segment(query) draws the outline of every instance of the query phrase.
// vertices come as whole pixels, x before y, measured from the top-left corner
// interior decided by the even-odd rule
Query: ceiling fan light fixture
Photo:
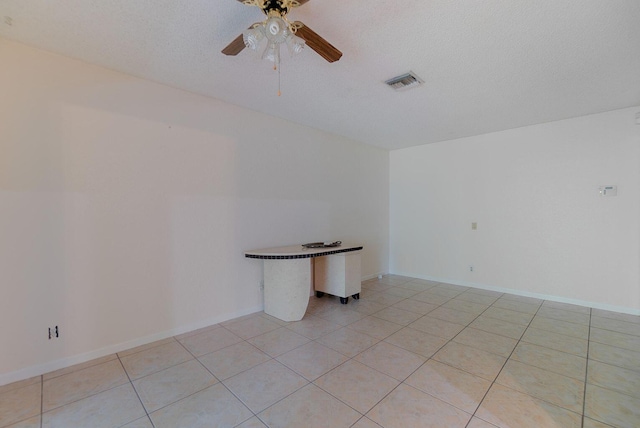
[[[261,59],[270,61],[274,63],[274,65],[280,65],[280,45],[275,43],[268,43],[266,47]]]
[[[288,38],[286,42],[291,56],[295,56],[303,51],[306,44],[306,42],[301,38],[297,36],[293,35],[292,36]]]
[[[243,33],[243,40],[246,47],[255,51],[259,50],[260,42],[265,38],[264,29],[262,26],[257,26],[251,28],[247,30]]]

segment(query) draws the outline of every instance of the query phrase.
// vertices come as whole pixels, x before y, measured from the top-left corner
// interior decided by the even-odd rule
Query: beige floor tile
[[[640,336],[630,335],[591,327],[590,339],[591,341],[618,347],[636,352],[640,352]]]
[[[419,293],[410,298],[412,300],[421,301],[427,303],[433,304],[438,306],[443,304],[450,300],[453,297],[443,296],[442,294],[434,293],[432,290],[434,289],[430,289]]]
[[[434,355],[433,359],[475,375],[484,379],[491,381],[495,379],[502,368],[506,360],[504,357],[454,342],[450,342]]]
[[[370,315],[383,309],[388,306],[383,304],[371,301],[365,299],[361,299],[349,303],[350,308],[365,315]]]
[[[517,343],[517,340],[481,330],[469,327],[467,327],[456,336],[453,341],[479,349],[506,357],[510,356]]]
[[[285,326],[289,324],[289,322],[288,321],[284,321],[280,319],[270,315],[263,312],[259,312],[258,315],[263,318],[273,322],[281,326]]]
[[[215,324],[209,326],[186,332],[182,334],[174,336],[174,339],[180,341],[188,337],[193,336],[200,334],[209,332],[216,329],[221,328],[221,324]]]
[[[318,342],[340,353],[349,357],[353,357],[363,351],[369,348],[380,341],[379,340],[366,334],[347,328],[342,328],[323,336],[316,340]]]
[[[175,428],[180,427],[199,428],[222,427],[233,427],[247,420],[253,416],[252,412],[235,397],[221,384],[217,384],[159,410],[150,415],[155,428]]]
[[[391,306],[394,308],[414,312],[422,316],[437,308],[439,306],[432,304],[428,303],[410,299],[406,299]]]
[[[221,322],[220,321],[219,325],[225,327],[232,324],[243,322],[250,319],[261,316],[260,315],[260,311],[259,311],[235,318]]]
[[[42,428],[71,427],[87,427],[96,428],[119,427],[128,423],[144,417],[146,413],[130,383],[109,390],[52,410],[43,414]]]
[[[408,282],[401,284],[399,287],[411,289],[419,292],[428,290],[428,289],[432,288],[438,284],[430,281],[422,280],[415,280],[415,279]]]
[[[591,308],[584,306],[580,306],[578,305],[552,301],[546,300],[541,307],[558,309],[586,314],[591,314]]]
[[[386,342],[400,347],[411,352],[415,353],[424,357],[429,358],[443,346],[449,340],[419,331],[409,327],[407,327],[402,329],[385,339]]]
[[[46,412],[53,409],[129,382],[129,380],[119,360],[115,359],[104,363],[89,367],[47,380],[43,382],[43,411]]]
[[[220,350],[202,356],[197,359],[220,380],[224,380],[251,368],[270,360],[269,356],[252,345],[244,341]]]
[[[282,354],[298,347],[310,341],[310,339],[284,327],[280,328],[248,340],[248,342],[259,349],[272,357],[276,357]]]
[[[587,361],[585,358],[544,347],[524,342],[520,342],[516,348],[512,356],[513,360],[517,361],[582,381],[585,379],[586,367]]]
[[[435,294],[439,294],[446,297],[453,298],[459,295],[468,289],[464,287],[455,287],[447,285],[440,284],[428,290]]]
[[[197,357],[225,348],[225,347],[233,345],[242,341],[242,339],[225,328],[218,328],[196,335],[185,338],[180,341],[191,353]]]
[[[332,396],[311,383],[262,412],[258,415],[268,426],[286,428],[323,428],[327,427],[336,428],[349,428],[362,416],[360,414]]]
[[[468,326],[481,330],[518,340],[522,337],[527,327],[524,325],[519,324],[507,323],[501,320],[482,315],[481,315]]]
[[[478,294],[473,288],[464,292],[454,298],[457,300],[463,300],[485,305],[490,305],[494,303],[499,297],[498,296],[494,296]]]
[[[592,360],[589,360],[587,375],[587,382],[598,386],[620,392],[637,398],[640,407],[640,372],[634,371]]]
[[[38,383],[39,385],[42,381],[42,376],[35,376],[30,378],[15,382],[1,386],[0,387],[0,394],[13,390],[15,390],[31,385]]]
[[[402,381],[422,365],[426,361],[426,357],[411,352],[386,342],[380,342],[367,350],[356,356],[355,360],[368,366],[392,377],[397,380]]]
[[[403,310],[393,307],[389,307],[373,314],[372,316],[379,318],[401,325],[405,326],[417,320],[421,315],[414,312]]]
[[[123,357],[120,359],[131,380],[139,378],[181,363],[193,359],[193,356],[182,347],[177,341],[173,342]]]
[[[624,368],[638,372],[640,372],[640,352],[636,352],[595,342],[591,342],[589,346],[589,358],[595,360],[603,362],[612,365]]]
[[[377,424],[366,417],[362,417],[361,419],[357,421],[358,422],[351,427],[353,428],[382,428]]]
[[[473,414],[491,385],[491,382],[434,360],[429,360],[406,380],[404,383],[425,392],[469,413]]]
[[[479,315],[487,309],[491,305],[479,303],[468,301],[457,297],[450,300],[442,305],[443,308],[466,312],[476,315]]]
[[[393,287],[393,285],[385,283],[377,282],[366,282],[362,284],[362,288],[365,289],[377,292],[383,292],[388,289],[392,287]]]
[[[546,306],[548,307],[543,307],[538,311],[537,315],[543,317],[555,319],[567,322],[579,323],[580,324],[588,325],[590,321],[590,315],[582,313],[555,308],[550,307]]]
[[[500,298],[494,302],[492,306],[494,307],[532,314],[536,313],[540,307],[540,304],[527,303],[511,300],[507,298]]]
[[[501,297],[505,295],[506,294],[498,291],[478,288],[470,288],[464,293],[470,293],[477,294],[485,296],[495,297],[496,299]]]
[[[33,417],[16,423],[8,426],[5,428],[40,428],[41,426],[41,419],[42,419],[41,415],[38,415]]]
[[[318,316],[333,323],[339,324],[341,326],[346,326],[363,318],[367,316],[344,305],[339,306],[323,312],[317,315]]]
[[[487,421],[500,428],[580,428],[582,420],[581,416],[568,410],[498,384],[494,384],[489,391],[475,415],[483,420]]]
[[[400,382],[390,377],[354,360],[350,360],[314,381],[314,384],[350,406],[357,411],[363,414],[368,411],[385,396],[395,388]]]
[[[496,380],[496,383],[535,397],[572,411],[578,413],[582,413],[583,403],[584,382],[512,360],[510,360],[505,366]]]
[[[478,315],[473,313],[463,312],[459,310],[448,309],[442,306],[430,312],[428,316],[431,318],[435,318],[454,323],[466,326],[475,319]]]
[[[68,367],[44,374],[42,378],[44,381],[80,370],[114,360],[119,357],[115,354],[111,354],[104,357],[95,359]]]
[[[150,413],[172,403],[211,386],[218,382],[197,360],[192,360],[139,379],[133,382],[135,388],[147,412]]]
[[[373,316],[368,316],[348,326],[347,328],[363,333],[381,340],[387,337],[402,328],[402,326]]]
[[[258,336],[281,327],[279,324],[262,317],[258,315],[242,321],[223,326],[228,330],[245,340]]]
[[[613,426],[585,417],[583,420],[583,427],[581,428],[614,428]]]
[[[153,428],[153,426],[148,416],[146,416],[142,418],[125,425],[121,428]]]
[[[490,307],[481,315],[493,318],[512,323],[523,325],[528,325],[532,319],[534,315],[521,312],[505,309],[494,307]]]
[[[634,315],[615,312],[599,309],[594,308],[592,311],[592,315],[607,318],[638,324],[640,324],[640,315]]]
[[[406,428],[410,427],[433,428],[460,428],[465,427],[472,416],[451,405],[407,385],[402,384],[371,410],[366,416],[385,428]]]
[[[384,291],[387,295],[388,294],[405,298],[405,299],[415,295],[419,293],[421,291],[410,288],[405,288],[404,285],[392,287]]]
[[[143,351],[163,345],[170,343],[175,343],[176,339],[172,337],[156,341],[129,349],[122,351],[117,353],[117,356],[121,358],[129,355]]]
[[[398,285],[403,284],[412,280],[413,278],[406,276],[392,274],[388,274],[383,276],[382,281],[385,281],[393,285]]]
[[[236,427],[237,428],[268,428],[265,424],[260,421],[257,417],[253,417],[241,424]]]
[[[640,336],[640,324],[634,323],[608,318],[593,316],[591,319],[591,326],[603,329],[636,336]]]
[[[250,369],[224,381],[224,384],[250,409],[255,413],[257,413],[263,410],[307,384],[310,383],[308,381],[280,363],[274,360],[272,360]]]
[[[314,380],[338,366],[348,360],[348,357],[333,350],[328,347],[316,342],[310,342],[278,357],[277,360],[286,366],[310,381]]]
[[[42,385],[38,382],[0,393],[0,427],[2,427],[27,419],[40,414],[41,410]]]
[[[466,327],[465,326],[436,318],[431,317],[429,314],[408,325],[408,327],[436,336],[450,340]]]
[[[496,428],[496,426],[476,417],[473,417],[469,423],[466,428]]]
[[[289,323],[285,328],[289,329],[297,333],[310,339],[316,339],[326,334],[339,329],[343,326],[336,323],[314,316],[305,316],[302,320]]]
[[[640,426],[640,407],[638,398],[607,389],[587,383],[585,401],[585,416],[604,423],[617,427],[636,427]]]
[[[587,340],[577,338],[542,330],[535,328],[528,328],[524,334],[521,340],[525,342],[530,343],[583,357],[587,357],[587,352],[588,344]]]
[[[531,323],[530,327],[578,338],[587,340],[589,337],[589,326],[587,325],[563,321],[539,316],[535,316]]]
[[[389,294],[385,292],[381,292],[374,295],[368,298],[368,300],[387,306],[392,305],[406,299],[407,298],[396,295]]]
[[[543,302],[543,300],[538,298],[526,296],[517,295],[508,293],[504,293],[501,297],[501,298],[525,303],[541,305]]]

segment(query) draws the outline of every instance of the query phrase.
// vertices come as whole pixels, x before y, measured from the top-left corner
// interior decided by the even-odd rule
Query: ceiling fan
[[[287,18],[287,14],[292,8],[301,6],[310,0],[236,0],[246,5],[259,7],[266,16],[264,21],[255,23],[223,49],[221,53],[234,56],[241,52],[246,47],[257,51],[263,40],[267,40],[263,58],[274,62],[274,66],[280,62],[280,45],[285,44],[289,49],[290,53],[295,54],[301,51],[305,44],[329,62],[334,62],[340,59],[343,53],[300,21],[290,22]]]

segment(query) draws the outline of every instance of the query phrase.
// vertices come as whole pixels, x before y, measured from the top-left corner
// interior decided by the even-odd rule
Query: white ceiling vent
[[[424,83],[424,81],[411,71],[407,73],[390,79],[385,82],[387,85],[397,91],[402,91],[417,87]]]

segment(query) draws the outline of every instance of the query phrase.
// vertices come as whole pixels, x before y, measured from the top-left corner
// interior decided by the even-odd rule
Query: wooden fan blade
[[[301,6],[308,2],[310,0],[297,0],[300,6]]]
[[[245,44],[243,38],[243,34],[241,34],[237,37],[228,45],[221,51],[223,54],[228,55],[234,56],[238,54],[245,48]]]
[[[238,54],[246,47],[243,38],[243,34],[241,34],[237,37],[228,45],[221,51],[223,54],[228,55],[234,56]],[[248,29],[250,29],[261,23],[258,22],[251,25]]]
[[[296,24],[303,25],[297,30],[296,35],[305,40],[306,44],[312,49],[329,62],[333,62],[337,61],[341,58],[342,54],[339,50],[304,24],[296,20]]]

